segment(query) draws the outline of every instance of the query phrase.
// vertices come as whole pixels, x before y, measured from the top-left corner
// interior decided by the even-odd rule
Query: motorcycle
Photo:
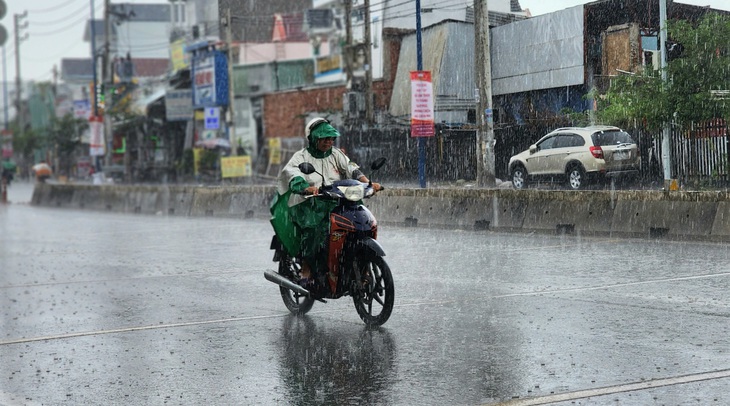
[[[385,252],[377,240],[377,221],[370,211],[363,205],[362,199],[371,197],[376,193],[371,183],[364,183],[351,179],[336,181],[329,185],[323,185],[317,194],[305,197],[337,200],[337,206],[330,212],[328,237],[325,249],[327,266],[326,275],[315,275],[315,288],[308,290],[296,283],[301,279],[301,258],[290,256],[275,235],[272,240],[270,248],[275,251],[273,260],[278,263],[278,272],[265,271],[264,275],[266,279],[279,285],[283,303],[292,314],[303,315],[312,309],[315,300],[326,304],[326,299],[336,299],[346,296],[351,296],[357,313],[367,326],[379,326],[385,323],[391,315],[394,302],[394,286],[391,271],[384,258]],[[299,169],[306,174],[318,173],[310,163],[305,162],[299,165]],[[371,170],[376,171],[384,165],[386,158],[381,158],[372,163]]]

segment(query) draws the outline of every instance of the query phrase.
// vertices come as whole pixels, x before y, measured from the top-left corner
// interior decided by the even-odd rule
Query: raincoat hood
[[[312,129],[308,137],[308,145],[307,150],[314,158],[324,158],[332,154],[332,148],[324,152],[319,150],[317,147],[318,140],[322,138],[339,137],[340,133],[332,126],[328,122],[323,122]]]

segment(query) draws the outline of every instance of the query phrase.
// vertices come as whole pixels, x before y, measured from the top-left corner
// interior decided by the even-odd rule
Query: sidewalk
[[[34,187],[34,183],[28,181],[18,180],[12,182],[7,191],[7,199],[9,204],[29,204],[31,201]]]

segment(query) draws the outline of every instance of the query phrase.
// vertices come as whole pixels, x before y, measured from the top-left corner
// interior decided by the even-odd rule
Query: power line
[[[88,19],[88,16],[82,16],[81,18],[74,21],[70,24],[62,28],[50,31],[44,32],[31,32],[30,35],[33,36],[47,36],[54,35],[66,31],[70,29],[77,28],[80,23]]]
[[[51,7],[45,9],[33,10],[29,10],[29,13],[35,13],[39,14],[52,12],[63,8],[72,3],[76,1],[77,0],[69,0],[59,5]]]
[[[39,25],[43,26],[50,25],[54,25],[67,22],[69,19],[78,16],[82,12],[89,9],[89,5],[87,4],[77,10],[65,16],[55,20],[47,21],[35,21],[31,20],[30,23],[32,25]]]

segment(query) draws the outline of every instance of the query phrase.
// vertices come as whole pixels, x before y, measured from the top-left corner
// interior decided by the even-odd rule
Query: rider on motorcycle
[[[5,179],[7,185],[9,186],[14,177],[14,173],[16,172],[17,166],[9,157],[5,157],[2,163],[2,178]]]
[[[311,269],[318,270],[325,269],[326,265],[323,251],[329,226],[329,213],[337,205],[334,201],[322,199],[305,199],[303,195],[317,194],[320,186],[330,184],[335,181],[343,179],[356,179],[367,184],[370,180],[361,172],[358,165],[350,160],[343,151],[332,145],[340,134],[325,118],[314,118],[304,127],[308,143],[307,147],[295,153],[286,165],[282,168],[277,181],[277,194],[271,206],[271,223],[280,241],[290,255],[302,258],[301,280],[300,284],[306,288],[313,284]],[[317,172],[307,175],[299,171],[298,164],[308,162],[314,165]],[[376,192],[381,189],[379,183],[373,183],[373,188]]]

